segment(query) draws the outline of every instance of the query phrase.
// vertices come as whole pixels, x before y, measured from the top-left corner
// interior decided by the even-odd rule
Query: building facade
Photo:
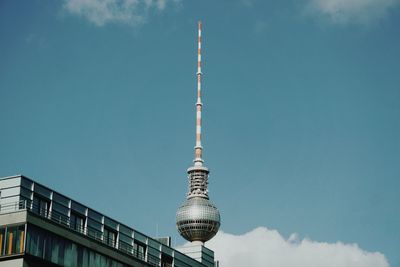
[[[168,244],[152,238],[134,229],[72,199],[26,177],[20,175],[0,179],[0,267],[35,267],[58,266],[81,267],[141,267],[148,266],[171,267],[214,267],[214,252],[208,249],[204,249],[204,255],[200,255],[202,262],[196,260],[173,248]]]

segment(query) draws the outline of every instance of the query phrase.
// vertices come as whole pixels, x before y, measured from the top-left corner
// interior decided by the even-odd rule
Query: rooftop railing
[[[22,200],[21,201],[11,202],[3,204],[0,204],[0,214],[7,213],[9,213],[26,209],[26,201]]]
[[[130,256],[132,256],[136,258],[146,262],[153,266],[159,266],[160,258],[148,254],[146,259],[145,252],[140,251],[133,246],[124,242],[117,242],[117,237],[111,238],[106,238],[103,232],[94,229],[86,226],[77,225],[73,225],[69,217],[56,211],[49,210],[47,207],[40,207],[40,205],[35,204],[31,201],[25,200],[20,201],[0,204],[0,214],[10,213],[19,211],[26,210],[45,219],[53,222],[59,225],[69,229],[99,242]]]

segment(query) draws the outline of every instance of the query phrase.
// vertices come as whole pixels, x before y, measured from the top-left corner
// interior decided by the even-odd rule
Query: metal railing
[[[2,204],[0,204],[0,213],[9,213],[18,211],[26,209],[26,201],[24,200],[20,200],[22,201],[13,202]]]
[[[87,226],[73,225],[69,217],[61,213],[54,210],[50,210],[46,207],[42,207],[38,205],[32,201],[26,200],[21,200],[21,201],[6,203],[0,205],[0,214],[15,212],[19,211],[26,210],[43,218],[51,221],[57,224],[93,239],[121,252],[147,262],[148,263],[153,266],[159,266],[160,258],[148,254],[146,260],[145,254],[134,247],[126,243],[121,242],[117,242],[117,238],[106,238],[102,232]]]

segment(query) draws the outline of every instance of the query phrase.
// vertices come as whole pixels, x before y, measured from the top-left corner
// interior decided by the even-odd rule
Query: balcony
[[[119,242],[116,236],[109,237],[110,235],[105,236],[103,232],[78,224],[71,222],[70,217],[47,208],[47,206],[43,207],[36,205],[31,201],[24,200],[22,201],[7,203],[0,206],[0,214],[5,214],[23,211],[27,211],[30,213],[68,229],[102,244],[112,249],[146,262],[152,266],[159,266],[160,259],[149,254],[146,256],[146,247],[138,245],[133,246],[124,242]],[[12,234],[9,242],[8,238],[4,238],[7,234],[5,229],[4,233],[0,232],[0,251],[0,255],[9,255],[14,254],[12,248],[7,248],[8,244],[12,243]],[[22,252],[22,246],[20,245],[16,251],[20,255]],[[2,240],[3,236],[5,241]],[[2,250],[5,253],[1,253]]]

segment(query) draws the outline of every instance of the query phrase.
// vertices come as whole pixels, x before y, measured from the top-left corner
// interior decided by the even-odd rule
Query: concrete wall
[[[24,267],[24,262],[22,258],[18,258],[20,259],[13,259],[4,261],[0,261],[0,267]]]

